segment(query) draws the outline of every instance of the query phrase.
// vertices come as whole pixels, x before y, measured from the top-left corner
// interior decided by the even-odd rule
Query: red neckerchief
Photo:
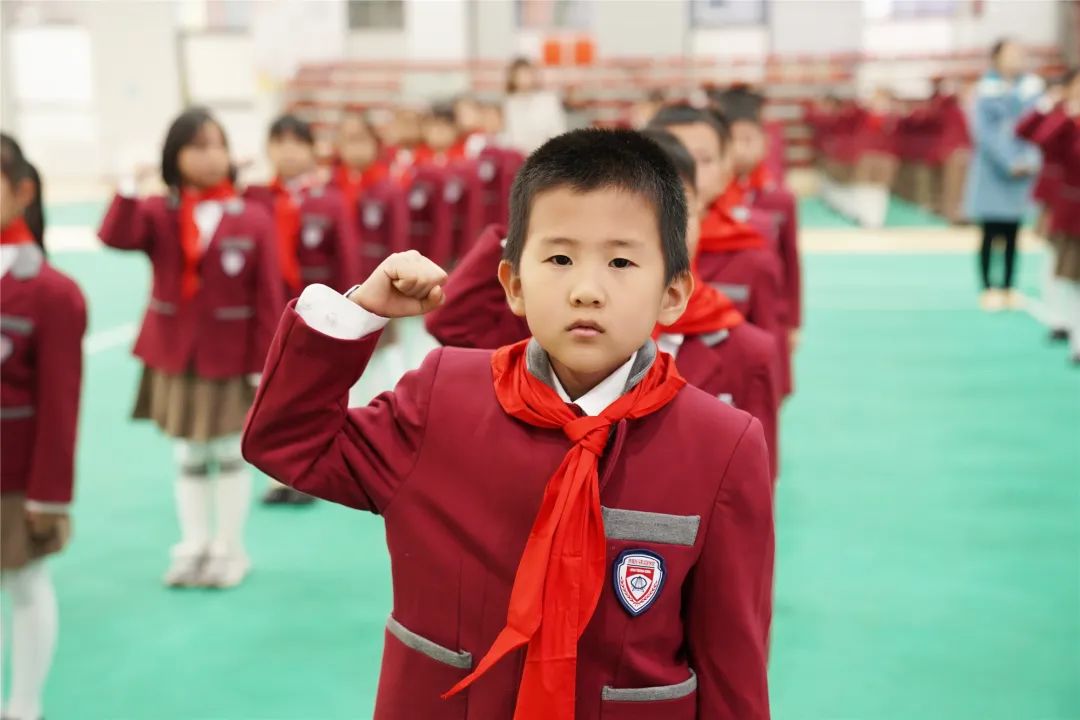
[[[654,333],[654,339],[662,334],[702,335],[733,328],[743,323],[745,319],[728,297],[711,285],[703,281],[695,270],[693,274],[694,288],[685,311],[675,322],[667,326],[658,325]]]
[[[358,202],[361,194],[375,185],[387,176],[389,170],[382,162],[375,162],[361,171],[354,170],[341,163],[335,165],[334,174],[332,180],[333,185],[339,189],[346,204],[351,208]]]
[[[235,188],[230,180],[226,180],[213,187],[201,190],[188,187],[181,190],[180,196],[179,217],[180,242],[184,263],[181,279],[181,298],[189,301],[196,293],[199,287],[198,265],[203,251],[199,229],[195,220],[195,209],[198,204],[205,201],[223,201],[236,197]]]
[[[0,245],[18,245],[35,243],[36,240],[26,223],[23,217],[19,216],[0,230]]]
[[[275,177],[270,186],[274,199],[274,217],[279,245],[279,259],[282,275],[287,285],[294,293],[300,290],[301,278],[298,254],[299,238],[301,227],[300,204],[283,182],[280,177]]]
[[[501,658],[518,647],[529,644],[513,720],[570,720],[574,719],[577,644],[595,610],[605,578],[606,541],[599,497],[598,461],[603,452],[612,426],[621,420],[645,417],[669,404],[685,384],[670,355],[660,352],[643,380],[597,416],[579,417],[552,389],[528,371],[526,360],[527,340],[496,350],[491,360],[496,398],[507,414],[531,426],[563,431],[573,444],[549,480],[519,563],[511,591],[506,625],[474,671],[443,696],[455,695],[489,670]]]
[[[738,221],[731,215],[730,208],[723,204],[723,195],[711,207],[701,223],[701,231],[698,252],[728,252],[765,247],[766,241],[762,235],[748,224]]]

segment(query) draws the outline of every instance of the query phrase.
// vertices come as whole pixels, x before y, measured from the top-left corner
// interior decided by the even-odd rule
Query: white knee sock
[[[213,552],[218,555],[245,555],[244,532],[251,505],[252,485],[251,474],[241,455],[239,436],[216,440],[212,450],[220,468],[219,475],[215,484],[215,502],[217,517],[216,534],[213,543]]]
[[[180,542],[173,548],[174,555],[180,557],[196,557],[209,551],[211,540],[211,517],[213,502],[213,487],[208,467],[210,451],[206,443],[178,443],[176,455],[180,471],[175,487],[175,497],[181,536]]]
[[[1056,260],[1056,254],[1053,248],[1049,247],[1047,252],[1045,273],[1042,296],[1045,313],[1044,323],[1052,330],[1067,329],[1068,325],[1065,315],[1066,291],[1068,282],[1057,277],[1055,272]]]
[[[1069,330],[1071,355],[1080,356],[1080,282],[1060,280],[1061,286],[1063,327]]]
[[[45,683],[51,666],[58,633],[58,607],[51,578],[43,560],[37,560],[18,570],[3,571],[2,585],[12,596],[12,674],[11,693],[5,715],[18,720],[38,720],[42,715],[42,699]]]

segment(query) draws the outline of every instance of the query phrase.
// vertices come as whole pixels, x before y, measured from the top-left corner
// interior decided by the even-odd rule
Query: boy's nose
[[[603,305],[604,299],[604,294],[600,283],[589,274],[584,274],[574,283],[570,297],[571,303],[576,307],[592,306],[599,307]]]

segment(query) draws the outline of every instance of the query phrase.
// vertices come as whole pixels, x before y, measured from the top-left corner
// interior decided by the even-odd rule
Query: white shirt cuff
[[[358,340],[382,329],[389,320],[368,311],[326,285],[313,284],[304,289],[297,302],[296,309],[298,314],[311,329],[333,338],[341,340]]]
[[[56,503],[42,502],[30,500],[25,500],[25,509],[30,512],[54,514],[60,515],[65,514],[69,514],[70,504],[66,503]]]
[[[1040,114],[1045,115],[1050,113],[1054,109],[1055,104],[1053,99],[1043,94],[1035,104],[1035,108]]]
[[[124,198],[137,198],[138,192],[138,184],[136,178],[132,176],[124,176],[119,180],[117,188],[117,193]]]

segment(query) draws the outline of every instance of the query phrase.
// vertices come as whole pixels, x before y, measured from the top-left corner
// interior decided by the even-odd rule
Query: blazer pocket
[[[601,720],[695,720],[697,716],[697,675],[691,670],[688,680],[674,685],[639,688],[617,688],[605,686],[602,690]]]
[[[468,689],[445,701],[440,696],[466,676],[472,667],[473,659],[471,653],[447,648],[408,629],[391,616],[387,622],[383,657],[374,716],[375,720],[412,720],[418,718],[445,718],[449,720],[462,720],[466,717]]]
[[[697,515],[688,516],[602,507],[603,520],[607,539],[691,546],[695,544],[701,518]]]

